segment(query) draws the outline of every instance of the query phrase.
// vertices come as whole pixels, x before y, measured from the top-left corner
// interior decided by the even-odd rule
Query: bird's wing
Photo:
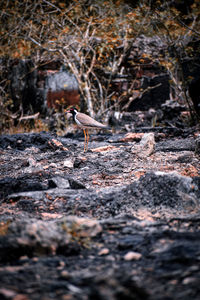
[[[79,113],[77,117],[78,117],[78,119],[81,123],[83,126],[92,127],[107,128],[107,126],[95,120],[89,116],[81,113]]]

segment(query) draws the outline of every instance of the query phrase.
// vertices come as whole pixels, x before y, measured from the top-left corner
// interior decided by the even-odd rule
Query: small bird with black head
[[[91,117],[83,113],[79,112],[78,111],[76,108],[72,107],[66,112],[72,114],[73,118],[73,119],[79,127],[83,129],[85,141],[84,139],[84,152],[88,150],[89,135],[88,130],[89,129],[109,129],[109,127],[108,126],[97,121]]]

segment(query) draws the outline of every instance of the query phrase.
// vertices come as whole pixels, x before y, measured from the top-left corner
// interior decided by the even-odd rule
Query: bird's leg
[[[87,141],[87,136],[85,130],[86,129],[83,129],[84,135],[84,153],[85,151],[85,145]]]
[[[87,142],[86,140],[87,144],[87,151],[88,149],[89,136],[88,129],[86,129],[86,135],[87,133],[86,137],[87,135]]]

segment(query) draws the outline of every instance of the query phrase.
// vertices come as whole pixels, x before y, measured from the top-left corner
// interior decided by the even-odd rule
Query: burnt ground
[[[123,130],[113,133],[92,133],[88,153],[83,153],[83,135],[81,131],[75,132],[62,137],[55,136],[49,133],[37,133],[0,136],[0,293],[0,298],[17,300],[38,299],[92,299],[110,300],[121,299],[148,299],[153,300],[162,299],[200,299],[200,196],[199,131],[195,128],[187,129],[166,128],[143,128],[137,133],[127,133]],[[141,142],[144,132],[154,132],[148,136]]]

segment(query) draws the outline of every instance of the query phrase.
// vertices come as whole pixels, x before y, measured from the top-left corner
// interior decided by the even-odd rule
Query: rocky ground
[[[84,133],[79,131],[60,137],[48,133],[8,135],[0,135],[0,293],[0,298],[17,300],[38,299],[59,299],[63,300],[80,299],[102,300],[129,299],[148,299],[153,300],[162,299],[200,299],[200,193],[199,132],[197,127],[181,129],[176,127],[148,128],[127,132],[120,130],[116,132],[92,133],[88,153],[83,152]]]

